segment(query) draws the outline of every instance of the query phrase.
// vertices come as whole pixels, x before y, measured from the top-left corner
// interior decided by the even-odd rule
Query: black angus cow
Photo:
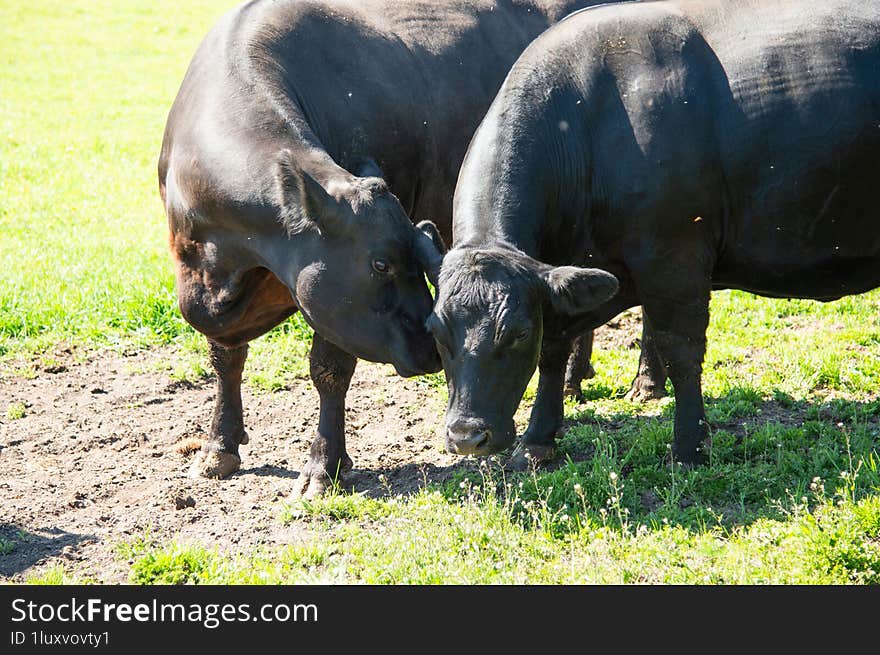
[[[480,0],[437,2],[427,0],[275,1],[256,0],[231,11],[211,30],[194,56],[168,118],[158,167],[160,190],[168,218],[180,309],[187,321],[207,337],[219,387],[209,436],[189,471],[192,476],[223,477],[240,468],[239,445],[247,442],[239,388],[248,344],[299,309],[315,331],[309,364],[321,405],[317,434],[297,488],[308,495],[320,494],[331,478],[352,466],[344,442],[344,402],[357,357],[391,364],[404,376],[439,370],[440,362],[424,322],[433,304],[422,272],[432,264],[437,236],[429,223],[417,230],[412,223],[429,217],[451,239],[452,197],[458,170],[472,135],[515,59],[535,36],[571,11],[593,2],[552,0]]]
[[[537,364],[541,377],[530,422],[511,465],[552,456],[562,413],[563,374],[569,341],[582,329],[598,326],[625,309],[640,304],[676,395],[673,454],[680,463],[697,463],[707,430],[700,386],[711,289],[734,288],[769,296],[831,300],[880,286],[880,3],[861,0],[672,1],[611,4],[578,12],[545,32],[519,58],[473,138],[461,170],[454,201],[454,248],[444,257],[431,329],[436,338],[448,381],[447,444],[452,452],[482,454],[509,447],[514,438],[513,413]]]

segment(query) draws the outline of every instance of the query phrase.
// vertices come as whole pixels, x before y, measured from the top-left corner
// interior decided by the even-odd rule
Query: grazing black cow
[[[461,169],[454,202],[454,247],[443,260],[437,301],[429,325],[437,340],[448,381],[447,445],[452,452],[482,454],[508,447],[514,439],[513,414],[540,357],[540,382],[531,420],[514,461],[529,453],[538,460],[552,455],[562,415],[563,370],[571,336],[601,324],[628,307],[642,305],[655,348],[676,392],[673,456],[682,463],[697,463],[706,433],[700,380],[711,289],[736,288],[763,295],[831,300],[880,286],[880,3],[861,0],[672,1],[611,4],[578,12],[541,35],[518,59],[473,139]]]
[[[317,435],[297,486],[310,496],[321,492],[333,476],[351,466],[344,443],[344,401],[357,358],[393,363],[401,376],[439,370],[440,362],[424,323],[433,303],[422,272],[432,264],[437,236],[430,223],[417,230],[410,222],[431,218],[450,239],[452,196],[459,167],[471,136],[515,59],[535,36],[571,11],[594,2],[551,0],[474,0],[440,3],[427,0],[256,1],[233,10],[212,29],[194,56],[169,115],[159,162],[160,190],[168,217],[180,308],[187,321],[208,338],[219,387],[209,437],[190,470],[192,476],[222,477],[240,468],[239,445],[248,441],[243,423],[240,384],[248,343],[300,309],[315,333],[310,356],[311,376],[322,401]]]

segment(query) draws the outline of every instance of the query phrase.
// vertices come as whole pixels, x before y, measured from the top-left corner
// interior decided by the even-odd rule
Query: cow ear
[[[446,247],[434,223],[426,220],[416,224],[416,236],[415,251],[417,260],[422,267],[432,285],[437,288],[439,273]]]
[[[582,268],[570,266],[561,266],[547,269],[541,275],[549,290],[549,300],[555,312],[565,315],[576,315],[588,312],[612,297],[618,291],[618,280],[614,275],[600,269]]]
[[[326,191],[324,187],[311,175],[296,164],[290,151],[284,151],[279,158],[276,171],[276,182],[279,204],[281,208],[281,220],[290,235],[316,228],[320,232],[339,233],[349,224],[352,213],[351,208],[345,200],[339,200]]]

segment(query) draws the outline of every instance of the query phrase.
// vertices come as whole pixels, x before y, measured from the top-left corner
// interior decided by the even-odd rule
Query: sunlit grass
[[[16,420],[20,419],[24,417],[26,413],[26,408],[24,404],[20,402],[14,402],[9,405],[6,410],[6,418],[9,420]]]
[[[34,573],[26,576],[25,583],[31,585],[74,585],[91,584],[95,582],[90,579],[77,576],[69,572],[65,566],[61,564],[57,564],[49,567],[38,573]]]
[[[138,347],[174,343],[202,361],[168,362],[178,377],[197,378],[205,373],[204,339],[194,333],[178,312],[171,261],[167,249],[167,227],[158,192],[156,165],[167,114],[196,46],[212,24],[237,1],[125,3],[77,0],[61,3],[39,0],[26,3],[5,3],[0,34],[0,164],[0,360],[27,357],[47,351],[60,341],[83,347]],[[306,371],[302,363],[311,330],[299,318],[286,324],[253,345],[248,375],[252,383],[267,390],[277,388]]]
[[[664,583],[687,584],[880,584],[880,501],[875,497],[838,503],[822,498],[808,510],[806,504],[794,504],[778,519],[764,519],[728,530],[714,525],[698,531],[668,522],[652,525],[631,521],[613,506],[605,520],[589,518],[586,500],[567,508],[542,501],[523,501],[518,494],[501,495],[492,487],[467,488],[455,503],[439,491],[423,491],[404,500],[387,501],[389,513],[382,521],[366,525],[336,516],[328,517],[306,543],[230,556],[199,546],[174,543],[146,551],[132,566],[130,580],[136,583],[252,584],[257,583],[487,584]]]

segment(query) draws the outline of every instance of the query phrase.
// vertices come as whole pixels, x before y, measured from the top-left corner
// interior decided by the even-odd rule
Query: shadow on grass
[[[705,465],[689,469],[673,464],[670,450],[673,428],[674,401],[666,400],[599,414],[586,408],[571,415],[560,443],[561,457],[552,466],[531,476],[536,491],[565,483],[565,475],[589,478],[584,506],[602,518],[601,510],[633,524],[651,525],[667,523],[701,531],[714,526],[729,528],[763,519],[782,519],[796,506],[811,506],[830,497],[853,499],[880,492],[878,465],[880,458],[880,400],[796,399],[777,391],[768,398],[749,388],[735,388],[720,396],[706,398],[706,414],[710,429]]]
[[[586,402],[568,413],[559,443],[559,455],[553,462],[527,473],[509,473],[502,468],[510,453],[499,454],[497,461],[465,460],[443,467],[415,463],[381,469],[353,471],[349,478],[355,489],[369,496],[410,495],[425,487],[437,488],[453,502],[478,487],[502,502],[536,502],[544,508],[546,516],[585,516],[594,522],[627,527],[673,525],[694,531],[747,526],[761,519],[783,519],[797,507],[811,507],[830,498],[855,500],[870,494],[880,494],[880,400],[810,399],[798,400],[777,392],[766,398],[754,390],[738,388],[705,401],[711,436],[706,448],[707,462],[702,466],[688,469],[672,462],[671,451],[674,400],[656,401],[639,405],[622,402],[595,412]]]
[[[22,573],[36,564],[48,558],[61,554],[63,549],[68,546],[74,547],[78,544],[91,538],[93,535],[72,533],[56,528],[48,528],[36,531],[27,531],[13,524],[0,524],[0,576],[11,577]]]

